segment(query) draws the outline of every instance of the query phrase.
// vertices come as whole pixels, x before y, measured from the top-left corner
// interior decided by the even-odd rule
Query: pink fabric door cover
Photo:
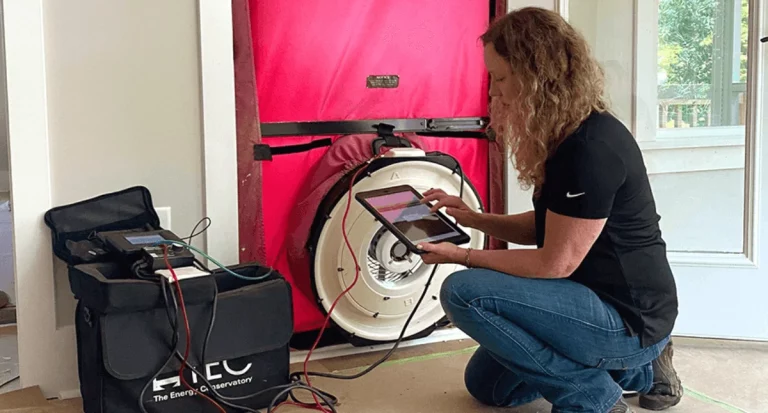
[[[260,121],[264,123],[404,118],[487,117],[488,84],[479,37],[489,24],[490,3],[476,0],[298,0],[249,0]],[[251,203],[262,202],[266,261],[299,288],[294,288],[295,332],[311,331],[320,327],[324,318],[313,296],[307,291],[309,263],[305,252],[295,250],[295,245],[314,217],[314,211],[300,213],[304,223],[296,223],[296,205],[319,204],[317,185],[329,185],[320,175],[329,177],[360,162],[364,146],[354,145],[356,154],[346,161],[338,159],[338,150],[332,157],[334,165],[319,165],[329,148],[321,148],[296,154],[276,156],[273,161],[262,161],[262,194],[240,194],[241,210]],[[489,196],[489,142],[479,139],[420,137],[417,145],[428,151],[441,151],[456,156],[487,207]],[[366,79],[372,75],[399,75],[399,88],[366,88]],[[303,136],[295,137],[263,138],[262,142],[274,146],[307,143],[322,137]],[[255,241],[246,230],[241,232],[241,261],[257,259],[256,250],[249,247]],[[243,222],[241,214],[241,228],[253,228],[254,222]],[[247,220],[259,219],[249,214]]]

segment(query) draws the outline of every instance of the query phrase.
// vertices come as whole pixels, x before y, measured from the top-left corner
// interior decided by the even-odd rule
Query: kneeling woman
[[[523,188],[533,188],[533,210],[517,215],[480,214],[470,210],[456,197],[449,196],[439,189],[425,193],[426,199],[443,208],[461,224],[516,244],[537,246],[533,249],[474,251],[443,243],[422,245],[427,263],[454,262],[470,268],[451,275],[442,286],[442,304],[451,321],[481,345],[467,367],[465,378],[469,392],[480,401],[493,406],[517,406],[543,397],[554,405],[553,412],[629,412],[621,391],[638,392],[643,407],[659,410],[678,404],[682,388],[671,363],[670,335],[678,313],[676,288],[659,227],[659,220],[642,155],[632,134],[609,111],[603,96],[603,74],[582,37],[557,14],[542,9],[530,8],[514,11],[494,23],[482,37],[485,48],[485,62],[491,77],[491,123],[510,149]]]

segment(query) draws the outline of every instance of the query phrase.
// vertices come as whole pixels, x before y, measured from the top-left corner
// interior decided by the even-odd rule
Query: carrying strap
[[[274,156],[298,153],[324,147],[328,147],[332,145],[332,141],[329,137],[303,144],[279,146],[273,147],[267,144],[257,144],[253,146],[254,161],[272,161]],[[375,125],[376,132],[379,137],[372,142],[372,150],[373,154],[378,155],[383,147],[393,148],[396,147],[412,147],[410,140],[394,135],[395,126],[384,123],[380,123]]]
[[[463,138],[494,140],[493,136],[489,136],[487,129],[489,119],[480,117],[471,117],[467,118],[436,118],[432,119],[420,118],[339,121],[293,122],[261,123],[262,137],[313,136],[366,135],[376,133],[378,137],[374,142],[373,153],[378,154],[383,147],[412,147],[408,140],[394,134],[395,130],[399,133],[412,133],[425,136]],[[298,153],[332,145],[332,139],[320,139],[309,143],[304,144],[273,147],[267,144],[257,144],[253,146],[254,161],[271,161],[275,155]]]
[[[305,144],[291,145],[273,147],[267,144],[257,144],[253,146],[254,160],[259,161],[271,161],[275,155],[283,155],[304,152],[323,147],[328,147],[332,145],[332,140],[328,138],[313,141]]]

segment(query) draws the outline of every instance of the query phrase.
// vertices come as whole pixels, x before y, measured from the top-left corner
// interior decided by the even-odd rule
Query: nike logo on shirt
[[[575,198],[581,196],[585,194],[585,192],[580,193],[576,194],[572,194],[569,192],[567,192],[566,197],[569,198]]]

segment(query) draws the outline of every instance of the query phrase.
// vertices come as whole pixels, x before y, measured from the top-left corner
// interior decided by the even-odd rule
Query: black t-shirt
[[[607,113],[593,113],[574,133],[565,139],[546,163],[545,179],[538,198],[534,200],[537,243],[539,248],[543,247],[547,210],[571,217],[595,219],[608,218],[605,227],[583,261],[569,278],[592,289],[600,298],[614,306],[622,317],[631,334],[640,336],[643,347],[651,345],[670,334],[678,314],[678,306],[676,286],[666,254],[666,245],[662,238],[655,203],[641,151],[632,135],[619,120]]]

